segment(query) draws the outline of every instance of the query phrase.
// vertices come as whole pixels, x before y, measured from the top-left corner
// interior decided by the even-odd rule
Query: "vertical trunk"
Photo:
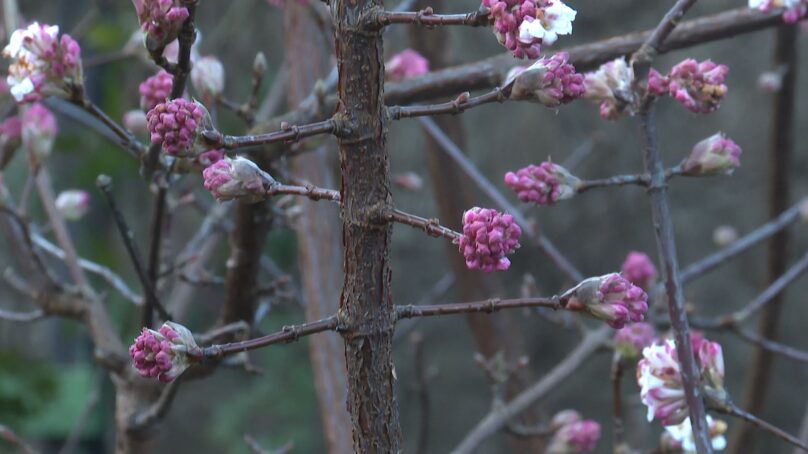
[[[440,150],[440,146],[429,134],[424,134],[429,172],[432,181],[442,223],[453,230],[462,230],[461,216],[464,210],[476,205],[473,190],[451,158]],[[525,355],[522,334],[511,313],[501,312],[493,314],[468,314],[467,319],[478,349],[487,359],[501,351],[511,363]],[[498,286],[494,278],[468,269],[456,245],[447,242],[447,255],[457,283],[456,288],[457,296],[462,302],[484,299],[496,294]],[[419,27],[412,27],[410,38],[411,45],[428,59],[433,70],[447,66],[445,47],[448,41],[448,28],[442,27],[427,31]],[[462,149],[464,136],[460,118],[455,116],[442,116],[433,118],[444,132]],[[510,440],[512,452],[542,452],[544,445],[543,438],[521,438],[513,435]],[[522,369],[510,380],[505,389],[505,397],[509,399],[518,394],[531,381],[528,369]],[[539,415],[532,409],[525,413],[521,423],[531,425],[539,423]],[[415,4],[414,9],[421,9],[430,6],[437,10],[441,9],[440,0],[438,4],[421,1]]]
[[[305,302],[307,320],[315,321],[336,313],[342,275],[340,259],[342,254],[339,233],[334,227],[340,222],[337,208],[330,204],[300,198],[297,202],[302,211],[295,225],[298,242],[298,257]],[[310,355],[328,452],[332,454],[347,454],[352,452],[351,425],[345,405],[346,398],[345,361],[341,339],[333,332],[309,338]],[[318,79],[326,76],[330,69],[331,48],[321,45],[327,38],[309,10],[310,6],[288,1],[285,8],[286,64],[290,75],[287,101],[290,106],[298,105],[310,93]],[[329,143],[312,152],[303,154],[291,160],[290,167],[293,174],[322,187],[335,187],[336,153],[333,144]],[[310,39],[299,39],[303,35]]]
[[[364,16],[383,6],[379,0],[333,0],[331,5],[335,28],[336,53],[339,73],[338,92],[340,101],[337,114],[344,122],[339,140],[339,151],[342,180],[341,184],[344,258],[344,283],[340,301],[340,311],[349,327],[344,333],[348,388],[348,409],[352,420],[354,451],[364,453],[394,453],[400,450],[401,440],[399,418],[395,394],[391,343],[394,326],[394,310],[391,291],[391,271],[389,261],[392,226],[383,220],[385,210],[391,206],[389,159],[386,149],[386,112],[383,100],[383,51],[381,30],[372,30],[362,24]]]
[[[770,127],[771,133],[769,155],[769,184],[768,182],[769,219],[775,218],[789,207],[789,169],[793,151],[795,107],[795,93],[797,62],[797,39],[799,30],[796,25],[784,25],[777,30],[774,57],[774,70],[784,69],[781,88],[774,97],[772,117]],[[770,352],[759,347],[755,353],[751,369],[751,375],[746,387],[743,407],[752,414],[760,415],[763,410],[772,369],[773,356]],[[788,255],[788,232],[783,230],[770,239],[768,245],[767,282],[772,283],[786,271]],[[777,339],[777,326],[781,310],[783,295],[773,298],[762,311],[759,326],[760,335],[765,338]],[[732,445],[732,452],[739,453],[753,450],[757,431],[752,429],[747,425],[746,430],[737,430]]]

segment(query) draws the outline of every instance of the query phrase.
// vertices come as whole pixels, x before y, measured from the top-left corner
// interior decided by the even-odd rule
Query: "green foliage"
[[[56,393],[60,382],[53,367],[44,361],[39,361],[24,357],[14,352],[0,352],[0,420],[7,421],[25,420],[43,411]]]

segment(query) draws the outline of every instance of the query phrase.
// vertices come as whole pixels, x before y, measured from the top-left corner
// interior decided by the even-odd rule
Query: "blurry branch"
[[[100,401],[104,375],[100,369],[96,371],[94,379],[92,383],[92,388],[86,402],[83,410],[76,420],[64,444],[57,454],[70,454],[74,452],[83,435],[88,422],[93,413]]]
[[[35,450],[34,448],[7,426],[0,424],[0,439],[20,449],[23,453],[28,454],[36,454],[40,451]]]
[[[133,415],[129,425],[128,430],[134,432],[149,426],[164,417],[170,407],[182,381],[181,376],[166,385],[162,390],[158,398],[147,408],[139,413]]]
[[[288,454],[292,452],[294,447],[293,441],[288,443],[282,447],[276,450],[268,450],[261,447],[259,443],[249,434],[244,434],[244,440],[250,450],[254,454]]]
[[[15,322],[21,322],[26,323],[36,321],[46,317],[45,312],[41,310],[37,310],[25,313],[14,312],[0,309],[0,320],[4,321]]]
[[[751,343],[761,348],[784,357],[795,361],[808,363],[808,351],[801,350],[764,338],[753,331],[735,326],[731,328],[733,332],[737,334],[740,339]]]
[[[718,267],[730,259],[744,252],[792,224],[800,219],[800,203],[797,203],[782,213],[776,218],[763,225],[724,248],[684,268],[681,272],[680,276],[683,283],[687,282],[695,278],[704,276],[708,272]]]
[[[474,452],[483,441],[505,427],[510,421],[536,401],[544,397],[554,390],[579,368],[584,362],[602,346],[612,331],[609,327],[604,326],[587,334],[575,349],[574,349],[546,375],[536,383],[532,385],[501,407],[492,409],[464,438],[453,450],[453,454],[466,454]]]
[[[522,228],[523,234],[529,238],[543,253],[547,255],[564,275],[568,279],[573,282],[583,281],[583,274],[575,268],[569,260],[558,251],[553,243],[540,233],[540,229],[525,218],[521,211],[508,201],[504,196],[480,171],[431,118],[420,118],[419,120],[427,133],[439,144],[441,148],[472,180],[498,207],[511,215]]]
[[[727,398],[723,400],[716,398],[708,393],[706,399],[711,410],[743,420],[758,428],[774,435],[786,442],[800,448],[803,452],[808,452],[808,444],[804,443],[796,437],[746,411],[741,409]]]
[[[112,181],[107,175],[99,175],[96,182],[103,195],[107,202],[128,254],[142,285],[145,296],[145,302],[144,306],[152,307],[158,311],[164,320],[171,320],[171,317],[162,304],[158,301],[155,289],[144,268],[137,248],[134,242],[133,235],[115,201],[112,192]],[[151,325],[143,325],[149,327]]]
[[[251,76],[251,90],[246,101],[240,104],[221,96],[216,99],[216,102],[228,109],[244,120],[246,124],[250,127],[254,124],[258,102],[258,96],[265,73],[267,64],[264,54],[260,52],[256,56],[252,67]],[[277,88],[273,85],[273,89]]]
[[[379,13],[369,18],[370,26],[374,22],[379,26],[385,26],[393,24],[411,24],[430,27],[455,25],[476,27],[489,25],[490,21],[490,11],[486,8],[481,8],[480,10],[463,14],[434,14],[433,10],[430,6],[421,10],[413,12],[385,11]]]
[[[136,305],[142,305],[142,296],[133,292],[121,277],[116,274],[109,268],[88,260],[78,257],[78,264],[81,268],[100,277],[104,280],[116,290],[126,299]],[[49,241],[38,233],[32,232],[31,239],[33,243],[47,253],[61,260],[65,260],[65,254],[63,250]]]

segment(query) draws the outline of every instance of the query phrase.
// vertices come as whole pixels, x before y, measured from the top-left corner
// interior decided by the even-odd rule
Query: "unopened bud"
[[[725,247],[734,242],[740,237],[737,231],[734,227],[727,225],[721,225],[716,228],[713,232],[713,240],[715,244],[721,247]]]
[[[131,110],[125,113],[123,117],[123,123],[124,127],[134,134],[144,136],[149,134],[147,117],[145,112],[139,109],[134,110]]]
[[[417,173],[413,172],[404,172],[406,173],[399,174],[393,177],[393,183],[397,186],[409,191],[413,191],[413,192],[421,190],[423,186],[423,180]]]
[[[693,148],[689,156],[682,162],[681,166],[685,175],[700,176],[731,175],[736,168],[740,166],[740,157],[742,153],[742,149],[733,141],[724,134],[719,132],[697,143]]]
[[[561,200],[565,200],[573,197],[581,181],[563,167],[550,161],[545,161],[538,165],[530,165],[515,172],[509,172],[504,175],[504,183],[517,193],[518,198],[523,202],[529,202],[541,205],[551,205]]]
[[[35,103],[29,107],[23,115],[22,122],[22,142],[24,146],[33,158],[35,162],[39,162],[50,155],[58,131],[58,127],[55,116],[43,104]]]
[[[202,132],[213,130],[212,122],[206,108],[200,103],[180,98],[159,104],[147,113],[148,127],[152,144],[161,144],[165,152],[170,155],[179,157],[194,156],[208,149],[201,136]]]
[[[220,61],[215,56],[207,56],[200,59],[194,63],[190,76],[194,88],[204,100],[214,100],[221,96],[224,88],[225,78],[225,72],[224,67]]]
[[[265,73],[268,67],[267,60],[263,52],[259,51],[254,58],[252,70],[255,77],[262,77]]]
[[[90,196],[87,191],[79,190],[66,190],[59,194],[55,201],[55,206],[66,220],[71,221],[75,221],[80,219],[89,211],[90,205]]]
[[[269,174],[263,171],[254,162],[242,157],[231,158],[225,157],[203,170],[204,185],[219,202],[236,199],[249,203],[254,203],[265,199],[267,190],[277,182]]]

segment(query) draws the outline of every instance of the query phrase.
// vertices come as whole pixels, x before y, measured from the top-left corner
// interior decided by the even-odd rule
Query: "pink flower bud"
[[[198,155],[195,159],[196,162],[204,168],[208,167],[215,163],[224,159],[225,155],[225,149],[214,149],[202,153]]]
[[[82,218],[89,211],[90,205],[90,195],[87,191],[79,190],[67,190],[61,192],[55,200],[56,207],[65,219],[69,221],[76,221]]]
[[[404,79],[421,75],[429,72],[429,61],[419,53],[412,49],[406,49],[394,55],[390,60],[385,63],[385,72],[387,77],[393,81],[400,81]]]
[[[672,68],[668,77],[669,83],[669,94],[687,109],[697,113],[709,113],[718,109],[728,89],[724,82],[730,69],[725,65],[716,64],[710,60],[706,60],[700,63],[693,59],[686,59]]]
[[[49,156],[52,150],[56,136],[58,133],[58,126],[55,117],[48,108],[38,102],[29,106],[23,115],[22,122],[22,143],[24,146],[33,157],[36,162],[38,162]]]
[[[0,125],[0,158],[8,157],[10,153],[17,150],[22,143],[22,122],[18,116],[13,116],[5,119]],[[2,162],[0,162],[0,166],[2,166]]]
[[[544,57],[538,60],[532,65],[525,69],[517,67],[512,69],[507,78],[505,85],[513,81],[510,98],[518,100],[533,100],[551,108],[573,101],[584,93],[584,75],[575,72],[575,68],[568,62],[568,53],[560,52],[549,58]]]
[[[459,247],[465,258],[467,268],[472,269],[478,269],[485,272],[502,271],[507,270],[510,265],[510,261],[506,256],[519,247],[520,228],[511,215],[500,213],[492,209],[474,207],[463,214],[463,235],[459,241]]]
[[[721,247],[725,247],[732,243],[738,239],[739,235],[736,229],[729,225],[721,225],[716,228],[713,232],[713,240],[715,244]]]
[[[225,157],[211,165],[203,171],[204,185],[219,202],[236,199],[249,203],[257,202],[265,199],[267,190],[276,183],[274,179],[251,161],[242,157],[231,158]]]
[[[199,350],[191,332],[183,326],[172,322],[165,322],[158,332],[145,327],[129,350],[134,366],[142,377],[155,378],[163,382],[171,382],[189,367],[193,359],[189,354]]]
[[[778,8],[784,8],[782,17],[785,23],[789,24],[793,24],[797,22],[808,13],[808,3],[804,0],[749,0],[749,7],[755,9],[765,12]]]
[[[583,97],[598,104],[601,117],[610,120],[617,119],[624,110],[631,107],[633,96],[632,86],[634,79],[633,68],[626,62],[625,58],[619,58],[600,66],[598,70],[584,75],[584,83],[585,89]]]
[[[190,76],[194,88],[204,100],[212,101],[220,97],[224,89],[225,71],[221,62],[215,56],[207,56],[201,58],[194,63]]]
[[[133,0],[134,5],[142,28],[146,35],[146,45],[147,49],[154,50],[162,48],[167,45],[177,37],[184,21],[189,17],[189,12],[187,8],[183,6],[180,0]]]
[[[758,86],[763,92],[772,94],[778,92],[782,85],[782,76],[781,72],[777,71],[766,71],[768,72],[761,73],[758,79]]]
[[[551,205],[561,200],[565,200],[575,196],[577,188],[580,184],[580,180],[564,168],[549,161],[545,161],[538,165],[530,165],[515,172],[505,173],[504,183],[517,193],[518,198],[525,203],[531,202],[540,205]]]
[[[640,287],[634,285],[618,273],[614,273],[586,279],[563,295],[567,300],[567,309],[582,311],[607,322],[612,328],[619,329],[631,322],[639,322],[643,321],[648,308],[647,295]]]
[[[167,154],[181,157],[197,155],[208,148],[199,140],[199,134],[204,131],[212,129],[211,119],[206,109],[202,104],[180,98],[159,104],[147,113],[148,126],[153,144],[161,144]]]
[[[597,422],[590,420],[582,420],[578,412],[571,410],[564,410],[553,417],[552,424],[552,428],[557,428],[553,437],[546,451],[547,454],[580,454],[593,451],[601,434],[601,430],[600,426]]]
[[[644,253],[636,251],[632,251],[627,256],[621,268],[622,275],[632,283],[646,290],[648,289],[655,279],[657,271],[649,256]]]
[[[83,78],[79,43],[65,33],[59,39],[59,26],[39,25],[35,22],[24,29],[18,29],[12,33],[9,43],[3,50],[3,55],[13,60],[8,69],[7,82],[10,92],[18,102],[34,102],[50,96],[70,97],[76,88],[83,84]]]
[[[393,183],[397,186],[408,191],[412,191],[413,192],[421,190],[423,187],[423,180],[417,173],[413,172],[405,172],[397,175],[392,178]]]
[[[700,176],[731,175],[740,164],[741,148],[724,134],[720,132],[697,143],[693,148],[690,154],[681,164],[682,169],[685,175]]]
[[[123,119],[123,123],[124,127],[133,133],[139,135],[149,135],[148,123],[145,111],[138,109],[134,110],[131,110],[125,113]]]
[[[666,77],[662,75],[654,69],[650,69],[648,77],[647,88],[649,92],[657,96],[664,96],[668,94],[669,88],[669,82]]]
[[[642,322],[631,324],[615,332],[615,335],[613,339],[615,350],[626,358],[633,359],[638,357],[645,347],[651,345],[656,337],[656,333],[653,327],[647,323]]]
[[[169,98],[173,84],[173,76],[164,70],[160,70],[157,74],[148,78],[139,85],[140,102],[140,106],[143,111],[149,111],[159,104],[164,102]]]

